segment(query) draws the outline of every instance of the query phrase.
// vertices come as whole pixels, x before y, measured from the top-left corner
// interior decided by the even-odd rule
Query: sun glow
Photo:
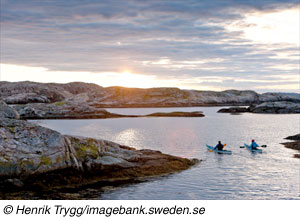
[[[121,72],[100,72],[96,73],[92,72],[74,72],[56,71],[52,71],[42,67],[32,67],[19,65],[5,64],[0,64],[0,80],[5,81],[17,82],[18,81],[33,81],[46,83],[51,82],[61,83],[65,83],[77,81],[91,83],[95,83],[102,86],[106,87],[111,86],[119,86],[140,88],[161,87],[171,87],[173,82],[166,81],[162,81],[158,80],[156,76],[152,75],[148,75],[136,74],[128,70]]]
[[[256,82],[259,84],[255,87],[251,86],[251,89],[257,89],[261,90],[265,89],[290,91],[297,92],[299,91],[299,75],[276,75],[270,77],[275,79],[271,80],[274,84],[267,87],[261,86],[261,83],[265,83],[270,81],[270,79],[261,79],[257,80],[245,78],[242,77],[238,79],[232,77],[216,76],[205,76],[190,78],[186,77],[168,78],[163,78],[153,75],[147,75],[132,73],[132,71],[128,70],[117,72],[100,72],[96,73],[92,72],[74,72],[52,71],[42,67],[34,67],[6,64],[0,64],[0,80],[13,82],[22,81],[32,81],[46,83],[52,82],[59,83],[65,83],[77,81],[79,82],[94,83],[104,87],[117,86],[140,88],[165,87],[177,87],[183,89],[210,90],[219,91],[231,88],[223,82],[230,81],[239,83]],[[244,87],[238,89],[245,89]]]
[[[124,71],[121,73],[115,73],[111,75],[111,76],[116,83],[114,84],[117,85],[118,85],[126,87],[131,87],[148,88],[152,86],[155,87],[157,86],[157,82],[155,78],[157,78],[155,76],[143,75],[139,74],[135,74],[130,71]]]
[[[123,71],[122,74],[126,75],[130,75],[132,73],[129,71]]]

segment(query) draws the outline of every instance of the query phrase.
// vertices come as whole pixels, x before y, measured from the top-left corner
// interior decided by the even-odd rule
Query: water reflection
[[[143,144],[142,145],[144,137],[142,134],[142,131],[138,131],[137,129],[126,129],[117,134],[114,138],[115,139],[117,143],[121,143],[121,142],[125,144],[130,146],[134,146],[137,149],[141,149]]]
[[[192,107],[194,108],[124,109],[110,109],[111,112],[131,114],[147,114],[160,111],[204,111],[205,118],[130,118],[95,120],[40,120],[41,125],[54,129],[66,134],[86,136],[106,139],[137,148],[148,148],[166,153],[184,157],[204,159],[200,164],[186,171],[165,177],[156,179],[138,184],[127,185],[121,188],[106,192],[100,196],[104,199],[299,199],[300,182],[299,177],[300,169],[299,160],[292,157],[295,152],[280,145],[284,138],[295,133],[300,130],[300,115],[272,115],[250,114],[233,115],[216,113],[219,108],[209,107]],[[207,151],[206,144],[216,145],[218,139],[227,144],[226,148],[233,151],[233,155],[222,155]],[[258,144],[267,144],[263,154],[254,154],[244,148],[240,148],[244,143],[248,143],[254,138]]]

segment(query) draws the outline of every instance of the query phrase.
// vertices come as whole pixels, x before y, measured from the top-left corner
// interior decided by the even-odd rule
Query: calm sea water
[[[183,157],[203,159],[200,164],[183,172],[152,179],[148,181],[136,184],[131,184],[105,191],[99,195],[99,199],[197,199],[201,200],[212,199],[300,199],[300,160],[292,157],[296,151],[284,147],[279,143],[286,142],[285,137],[299,133],[300,129],[300,115],[250,114],[233,115],[216,113],[219,107],[192,107],[190,108],[142,108],[120,109],[107,109],[111,112],[126,114],[147,114],[155,112],[188,111],[204,111],[205,117],[201,118],[139,118],[104,119],[90,120],[40,120],[35,122],[64,134],[75,135],[106,139],[140,149],[148,148]],[[216,145],[218,140],[227,144],[226,148],[233,151],[233,155],[222,155],[207,151],[206,144]],[[249,143],[254,138],[259,145],[267,144],[263,154],[252,153],[239,147],[245,143]]]

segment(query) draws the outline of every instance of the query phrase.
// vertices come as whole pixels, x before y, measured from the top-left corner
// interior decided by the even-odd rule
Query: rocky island
[[[243,112],[266,113],[300,113],[300,100],[298,97],[273,93],[269,93],[259,94],[253,91],[248,91],[228,90],[220,92],[209,91],[183,90],[176,88],[154,88],[146,89],[115,87],[109,87],[105,88],[95,84],[78,82],[64,84],[52,83],[39,83],[38,82],[0,82],[0,99],[3,99],[5,103],[12,105],[20,115],[21,119],[74,119],[105,118],[130,117],[141,117],[136,115],[123,115],[110,113],[103,109],[110,107],[171,107],[204,106],[232,106],[246,105],[250,108],[232,108],[219,111],[224,112],[238,113]],[[198,112],[192,113],[155,113],[151,115],[144,115],[143,117],[203,117],[204,115]]]
[[[275,102],[266,102],[258,104],[253,104],[248,107],[239,107],[223,108],[218,111],[218,113],[229,113],[233,114],[240,113],[248,112],[255,113],[276,114],[290,114],[294,113],[295,114],[299,114],[300,112],[300,103],[298,102],[277,101]]]
[[[289,142],[281,143],[287,148],[288,148],[296,150],[299,152],[300,152],[300,134],[297,134],[297,135],[286,137],[285,139],[289,140],[293,140],[293,142]],[[296,158],[300,158],[300,154],[294,154],[295,159]]]
[[[132,118],[141,117],[204,117],[204,113],[199,111],[191,112],[174,112],[154,113],[146,115],[128,115],[112,113],[102,108],[91,106],[85,103],[75,104],[71,102],[56,102],[54,103],[32,103],[24,105],[14,105],[12,106],[18,113],[21,119],[92,119],[115,118],[121,118],[128,117]]]

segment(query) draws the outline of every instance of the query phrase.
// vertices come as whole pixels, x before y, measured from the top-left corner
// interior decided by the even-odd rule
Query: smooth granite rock
[[[279,101],[281,102],[266,102],[259,104],[252,104],[250,107],[246,108],[239,107],[223,108],[218,111],[218,113],[241,113],[245,112],[260,113],[279,114],[299,114],[300,112],[300,103],[289,102],[283,101]]]
[[[101,94],[101,87],[94,84],[77,82],[69,83],[65,84],[51,83],[39,83],[26,81],[22,82],[10,82],[0,81],[0,97],[8,104],[20,104],[40,102],[41,103],[45,103],[61,101],[72,96],[76,96],[77,94],[86,93],[90,96],[97,95]]]
[[[59,102],[53,103],[35,103],[20,105],[15,105],[14,107],[19,114],[21,119],[80,119],[103,118],[110,118],[117,117],[120,115],[116,114],[110,113],[105,110],[101,108],[97,108],[90,106],[86,103]]]
[[[13,108],[9,106],[4,102],[0,100],[0,118],[4,118],[19,119],[19,115],[17,111]]]
[[[157,151],[147,150],[137,150],[133,148],[121,145],[108,141],[89,138],[68,136],[63,135],[53,130],[22,120],[9,119],[3,117],[0,121],[0,188],[10,189],[22,187],[23,188],[44,188],[72,186],[75,187],[99,181],[111,181],[124,179],[131,180],[138,178],[165,174],[180,171],[188,168],[198,162],[197,160],[191,160],[167,155]]]
[[[249,111],[255,113],[273,113],[279,114],[296,113],[300,113],[300,103],[297,103],[282,101],[278,102],[267,102],[260,104],[252,106],[250,106]]]
[[[15,105],[14,107],[20,116],[21,119],[96,119],[107,118],[142,117],[204,117],[204,113],[199,111],[191,112],[162,112],[154,113],[146,115],[127,115],[111,113],[101,108],[97,108],[89,105],[85,103],[76,103],[62,102],[57,102],[55,103],[36,103],[20,105]]]

